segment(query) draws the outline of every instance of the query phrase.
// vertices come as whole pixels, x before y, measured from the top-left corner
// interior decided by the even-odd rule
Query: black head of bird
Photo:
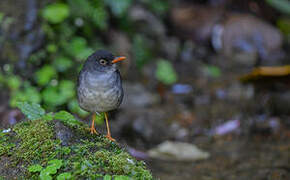
[[[109,127],[108,120],[107,112],[118,108],[122,101],[123,97],[123,93],[122,82],[120,74],[117,68],[115,63],[116,63],[127,58],[123,57],[116,57],[111,53],[107,51],[103,50],[98,50],[90,56],[87,59],[79,75],[78,80],[77,90],[78,100],[80,107],[85,110],[93,113],[93,119],[92,124],[90,129],[91,133],[97,133],[94,127],[94,122],[96,117],[96,113],[105,113],[105,117],[107,129],[107,138],[111,140],[115,140],[111,136]]]

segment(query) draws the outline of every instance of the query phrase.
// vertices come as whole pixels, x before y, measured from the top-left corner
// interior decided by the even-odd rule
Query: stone
[[[181,142],[177,142],[165,141],[157,146],[157,147],[152,149],[148,152],[150,157],[160,159],[166,160],[181,161],[192,161],[201,160],[209,158],[210,154],[201,150],[193,144],[185,143]]]

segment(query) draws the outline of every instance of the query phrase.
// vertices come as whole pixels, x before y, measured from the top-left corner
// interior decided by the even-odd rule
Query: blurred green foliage
[[[4,14],[0,12],[0,24],[2,22],[4,15]]]
[[[74,37],[70,43],[66,46],[66,50],[70,55],[74,57],[78,60],[80,61],[86,59],[90,54],[94,52],[95,51],[88,47],[86,39],[81,37]]]
[[[270,4],[270,5],[278,10],[283,13],[290,15],[290,4],[289,0],[266,0],[267,3]]]
[[[56,77],[57,74],[56,71],[54,67],[50,65],[46,65],[44,66],[35,73],[36,82],[39,86],[43,86],[49,83],[52,79],[52,78]]]
[[[148,47],[148,43],[146,39],[141,35],[135,35],[133,39],[133,50],[132,48],[134,55],[134,59],[135,57],[137,67],[140,69],[147,63],[152,59],[152,52],[150,48]]]
[[[11,91],[10,104],[11,107],[16,107],[17,102],[22,101],[26,101],[34,103],[40,103],[41,101],[41,96],[37,88],[33,86],[30,85],[29,82],[24,82],[22,86],[24,87],[22,89],[18,89],[14,91]]]
[[[159,59],[157,62],[157,67],[156,74],[155,74],[157,79],[163,83],[167,85],[170,85],[176,82],[177,80],[177,74],[174,69],[174,68],[170,62],[166,60],[162,59]]]
[[[216,78],[220,77],[222,73],[219,67],[212,65],[205,65],[203,69],[205,73],[206,74],[211,77]]]
[[[290,36],[290,18],[279,18],[277,22],[277,25],[278,27],[284,35]]]
[[[139,33],[138,28],[130,18],[129,13],[129,9],[136,4],[140,4],[148,10],[160,18],[163,18],[169,8],[168,1],[164,0],[141,0],[137,2],[132,0],[124,0],[120,1],[110,0],[59,0],[56,2],[47,4],[41,11],[40,16],[42,24],[42,29],[45,34],[45,43],[43,48],[33,53],[28,60],[29,66],[33,66],[33,73],[24,76],[16,75],[12,64],[8,64],[0,74],[0,84],[6,86],[10,91],[10,107],[16,107],[18,102],[39,103],[46,109],[50,111],[55,111],[61,109],[66,109],[73,113],[77,114],[81,117],[86,117],[89,113],[81,109],[78,104],[76,96],[76,88],[77,76],[81,66],[87,57],[97,49],[111,49],[112,42],[107,42],[106,38],[109,30],[113,29],[119,31],[123,31],[131,42],[132,46],[131,52],[139,70],[147,63],[156,58],[155,52],[152,45],[154,42],[150,36],[145,33]],[[156,78],[166,84],[170,84],[176,81],[177,77],[176,73],[169,62],[157,61],[158,70]],[[10,17],[3,18],[4,14],[0,13],[0,23],[3,19],[8,21]],[[103,123],[103,115],[102,114],[96,122]],[[52,118],[48,114],[46,118]]]
[[[46,7],[43,11],[43,18],[47,20],[49,22],[55,24],[60,23],[66,19],[69,15],[69,9],[67,5],[62,3],[55,3],[47,6]]]
[[[168,1],[162,0],[142,0],[153,12],[162,16],[165,15],[169,8],[169,6]]]
[[[71,99],[75,97],[75,83],[69,80],[62,80],[56,85],[50,85],[45,88],[42,92],[43,101],[46,108],[50,109],[48,110],[53,110],[54,108],[52,107],[63,105]]]
[[[132,4],[132,0],[123,0],[119,1],[113,0],[105,0],[105,2],[110,8],[112,12],[115,16],[120,17],[125,15],[128,9],[131,5]]]

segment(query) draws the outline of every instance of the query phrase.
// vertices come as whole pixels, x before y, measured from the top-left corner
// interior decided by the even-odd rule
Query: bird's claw
[[[104,136],[111,141],[115,142],[116,140],[109,135]]]
[[[99,134],[94,127],[90,127],[92,128],[88,128],[90,129],[90,133],[93,134]]]

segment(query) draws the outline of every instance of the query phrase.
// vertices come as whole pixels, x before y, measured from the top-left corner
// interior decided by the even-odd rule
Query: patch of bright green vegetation
[[[17,102],[16,104],[19,109],[26,115],[28,119],[33,120],[41,119],[44,114],[45,114],[45,110],[44,109],[40,107],[40,105],[35,103],[21,102]]]
[[[0,156],[4,154],[11,155],[11,151],[10,151],[14,146],[15,148],[15,143],[13,143],[7,140],[9,139],[8,133],[4,133],[0,131]]]
[[[177,80],[177,74],[173,66],[170,62],[163,59],[159,59],[157,62],[157,68],[156,73],[155,75],[158,80],[167,85],[170,85],[176,82]]]
[[[80,122],[74,118],[74,116],[68,112],[64,111],[60,111],[54,114],[54,119],[59,120],[66,124],[71,126],[80,125]]]
[[[44,18],[45,19],[49,22],[53,24],[56,24],[61,22],[65,20],[69,15],[69,9],[67,5],[68,4],[58,3],[54,3],[49,5],[44,9],[42,14]]]
[[[14,132],[16,132],[16,137],[21,140],[21,143],[14,149],[14,153],[18,161],[19,160],[23,160],[27,162],[40,161],[41,163],[45,163],[49,159],[53,158],[57,155],[55,149],[59,146],[60,142],[59,140],[54,140],[53,127],[49,126],[47,122],[45,121],[39,120],[35,120],[37,121],[26,122],[15,125],[13,129]]]
[[[6,168],[25,168],[25,178],[30,179],[46,179],[44,180],[55,179],[59,180],[66,179],[95,179],[100,178],[125,180],[130,179],[152,179],[152,175],[146,168],[144,162],[138,161],[132,157],[115,143],[102,136],[92,135],[85,129],[86,125],[80,122],[75,123],[75,119],[69,112],[61,111],[58,113],[50,113],[42,115],[41,119],[27,121],[16,124],[10,132],[4,133],[0,132],[0,157],[3,156],[9,157],[12,165]],[[74,136],[72,142],[69,146],[63,146],[55,130],[55,124],[60,122],[64,124]],[[25,111],[27,116],[32,117],[40,113],[37,111]],[[31,103],[23,103],[27,109],[29,106],[34,107]],[[43,118],[50,117],[46,120]]]

